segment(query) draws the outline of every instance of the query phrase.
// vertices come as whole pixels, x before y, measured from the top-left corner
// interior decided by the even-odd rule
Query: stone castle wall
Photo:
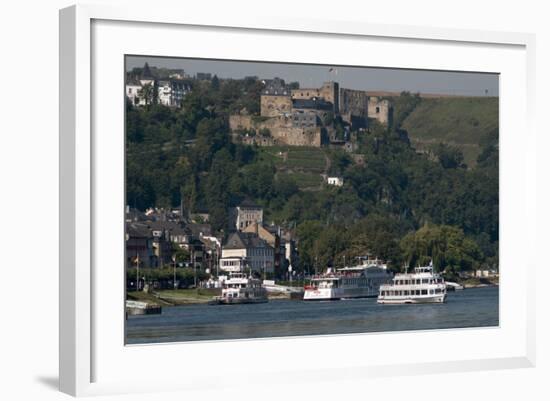
[[[276,144],[285,144],[295,146],[311,146],[320,147],[323,142],[323,132],[330,128],[304,126],[305,124],[297,124],[292,117],[292,113],[298,111],[305,113],[315,113],[320,121],[324,121],[324,118],[329,111],[323,110],[300,108],[307,105],[296,105],[297,109],[293,109],[293,100],[318,98],[333,104],[334,112],[340,114],[344,120],[356,128],[365,128],[369,125],[367,118],[375,119],[386,126],[391,120],[391,105],[389,101],[375,96],[371,96],[365,91],[340,88],[337,82],[325,82],[321,88],[305,88],[292,90],[290,95],[266,94],[260,96],[261,110],[260,116],[240,115],[232,115],[229,119],[229,124],[233,134],[233,140],[245,143],[253,143],[263,146],[270,146]],[[269,129],[270,135],[259,136],[259,131],[263,129]],[[241,130],[254,131],[255,134],[245,136],[241,135]]]
[[[238,115],[230,115],[229,120],[229,124],[230,128],[232,131],[243,130],[243,129],[247,130],[254,129],[254,127],[252,121],[252,117],[249,115],[240,115],[236,114]]]
[[[389,123],[391,116],[391,105],[389,100],[378,98],[380,97],[368,97],[368,117],[377,120],[381,123],[386,125]]]
[[[341,88],[340,92],[339,103],[339,112],[345,122],[349,123],[355,128],[366,128],[368,125],[367,115],[368,117],[368,96],[365,91],[348,89]]]
[[[294,146],[303,146],[320,147],[322,143],[321,127],[304,128],[292,127],[279,127],[271,129],[271,134],[274,140],[279,143]]]
[[[255,143],[261,146],[271,146],[275,144],[284,144],[294,146],[307,146],[320,147],[322,143],[322,134],[321,127],[313,127],[303,128],[293,126],[292,118],[285,116],[281,116],[268,118],[262,121],[254,121],[250,115],[232,115],[229,119],[230,128],[233,132],[233,140],[249,144]],[[256,136],[242,137],[236,132],[243,129],[256,131]],[[261,137],[258,132],[262,129],[269,129],[272,138]]]
[[[290,96],[286,95],[276,96],[278,95],[261,95],[261,116],[268,117],[274,117],[284,113],[290,113],[292,109],[292,100]]]
[[[350,113],[353,115],[360,117],[367,117],[369,99],[366,91],[347,89],[342,88],[340,91],[340,95],[339,110],[341,114],[346,114]]]
[[[302,99],[323,98],[327,102],[332,103],[335,107],[335,112],[338,106],[339,100],[339,87],[338,83],[334,82],[326,82],[319,88],[307,88],[295,89],[291,90],[291,99]]]

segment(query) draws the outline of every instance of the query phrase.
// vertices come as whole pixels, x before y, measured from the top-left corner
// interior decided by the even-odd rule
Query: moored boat
[[[381,304],[409,304],[432,303],[444,303],[446,300],[446,283],[441,275],[433,272],[433,264],[430,262],[429,266],[416,267],[413,273],[396,274],[391,283],[380,286],[379,294],[377,302]]]
[[[326,273],[312,277],[310,284],[304,287],[304,293],[303,300],[307,301],[320,300],[337,300],[351,298],[356,298],[377,297],[380,285],[389,282],[392,277],[391,273],[387,270],[387,265],[378,259],[362,258],[359,265],[338,269],[334,272],[330,271]]]
[[[157,314],[161,314],[162,310],[161,305],[144,302],[132,300],[126,300],[126,316],[133,315],[142,315]]]
[[[209,303],[214,305],[225,304],[240,304],[263,303],[268,302],[267,292],[265,288],[262,287],[261,280],[252,277],[240,272],[231,272],[228,279],[223,282],[221,296],[214,297]]]

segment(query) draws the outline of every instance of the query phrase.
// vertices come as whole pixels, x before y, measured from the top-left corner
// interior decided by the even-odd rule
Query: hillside
[[[322,183],[322,173],[327,171],[329,162],[324,148],[306,147],[278,146],[272,146],[259,149],[260,154],[262,159],[272,161],[277,169],[277,175],[281,174],[285,174],[295,181],[298,187],[302,190],[308,190],[319,189]]]
[[[461,97],[459,98],[423,98],[403,122],[402,128],[407,130],[412,143],[417,149],[425,149],[434,144],[443,143],[452,144],[460,148],[464,155],[464,160],[469,167],[475,167],[477,156],[481,153],[480,141],[492,131],[498,129],[498,98],[492,97]]]
[[[362,255],[367,250],[399,267],[406,260],[414,265],[421,256],[432,255],[437,266],[450,266],[456,271],[495,265],[498,261],[498,168],[497,99],[424,98],[405,93],[394,99],[394,126],[387,127],[374,121],[369,131],[352,132],[356,153],[351,155],[333,147],[260,146],[233,142],[227,116],[258,104],[258,95],[250,93],[258,84],[257,80],[221,80],[216,84],[206,81],[194,81],[192,93],[186,94],[182,108],[172,108],[153,103],[142,107],[127,103],[126,118],[126,198],[130,206],[143,211],[150,207],[182,209],[190,214],[198,210],[207,210],[212,231],[222,236],[232,230],[231,209],[247,199],[263,207],[264,221],[275,224],[290,232],[298,247],[300,272],[314,265],[327,266],[346,257]],[[457,150],[439,147],[437,157],[427,157],[410,148],[408,137],[394,127],[407,129],[416,145],[451,143],[473,152],[465,152],[470,164],[483,146],[483,156],[477,168],[463,169]],[[339,188],[323,184],[323,174],[341,176],[345,183]],[[450,253],[441,256],[438,249],[448,249]]]

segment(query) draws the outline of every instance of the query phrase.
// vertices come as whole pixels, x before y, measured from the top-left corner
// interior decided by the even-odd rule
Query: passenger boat
[[[329,270],[327,273],[312,277],[310,285],[305,286],[303,299],[304,301],[323,300],[337,300],[351,298],[357,298],[374,297],[378,296],[380,285],[391,281],[392,275],[387,269],[387,265],[378,259],[361,258],[361,263],[355,266],[338,269],[334,272]]]
[[[446,283],[441,275],[433,272],[433,265],[431,261],[429,266],[416,267],[413,273],[396,274],[391,283],[380,286],[380,291],[377,302],[381,304],[408,304],[431,303],[444,303],[446,300]]]
[[[214,297],[209,303],[214,305],[225,304],[240,304],[263,303],[268,302],[267,291],[261,284],[261,280],[248,276],[244,273],[240,272],[231,272],[228,279],[223,282],[221,296]]]

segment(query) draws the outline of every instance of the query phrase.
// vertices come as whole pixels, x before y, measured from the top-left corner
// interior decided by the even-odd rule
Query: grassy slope
[[[463,151],[466,163],[471,167],[475,165],[475,161],[480,151],[479,142],[481,138],[492,130],[498,127],[498,98],[466,97],[464,98],[440,98],[428,99],[424,98],[403,123],[403,128],[407,130],[413,144],[420,149],[430,145],[442,142],[456,145]]]

